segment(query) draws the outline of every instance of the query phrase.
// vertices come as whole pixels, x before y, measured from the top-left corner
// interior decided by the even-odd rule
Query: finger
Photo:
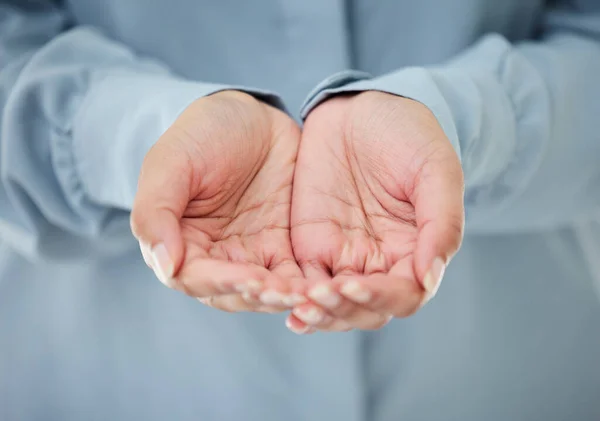
[[[348,332],[354,329],[354,327],[344,320],[340,319],[330,319],[330,322],[317,326],[313,327],[318,331],[327,332]]]
[[[325,282],[319,282],[307,289],[307,297],[316,305],[322,308],[324,312],[333,318],[344,318],[350,315],[356,310],[357,304],[345,299],[339,292],[336,285],[330,279]]]
[[[151,265],[160,281],[167,286],[171,286],[171,279],[177,272],[182,262],[184,251],[184,245],[180,228],[180,220],[189,201],[191,170],[185,154],[175,149],[169,138],[171,135],[168,131],[151,149],[144,159],[138,181],[138,187],[130,219],[132,232],[139,241],[144,252],[149,258]]]
[[[352,326],[345,321],[340,319],[336,319],[330,316],[320,307],[312,303],[308,303],[295,307],[292,311],[293,318],[304,325],[318,330],[327,331],[347,331],[352,329]]]
[[[241,297],[252,310],[248,310],[251,311],[269,313],[278,313],[290,310],[290,306],[278,304],[272,305],[265,304],[261,301],[260,296],[262,294],[249,291],[245,291],[240,294]]]
[[[152,260],[149,249],[141,243],[139,243],[140,250],[144,261],[147,266],[152,269]]]
[[[294,322],[293,324],[298,330],[305,326],[319,331],[338,332],[344,332],[352,330],[353,327],[345,321],[340,319],[335,319],[328,315],[327,315],[325,311],[312,303],[308,303],[294,308],[290,316],[290,320]]]
[[[346,319],[334,319],[333,327],[325,326],[321,327],[317,326],[318,329],[328,331],[332,329],[336,331],[348,331],[353,329],[366,330],[379,330],[389,323],[393,316],[385,316],[365,309],[359,306],[356,311]]]
[[[174,279],[175,287],[193,297],[204,297],[226,295],[248,291],[259,293],[273,281],[268,270],[263,267],[251,264],[237,263],[207,258],[198,258],[185,265]]]
[[[237,307],[232,307],[225,303],[221,304],[221,298],[230,297],[228,296],[221,296],[211,297],[211,301],[216,307],[221,308],[228,307],[227,311],[234,312],[249,311],[247,312],[277,313],[289,310],[289,307],[278,306],[274,305],[265,305],[259,298],[260,293],[255,293],[248,290],[236,295],[238,295],[244,303],[240,303]],[[202,302],[202,298],[198,299]]]
[[[295,307],[292,311],[292,315],[296,317],[300,321],[305,324],[309,326],[314,326],[329,323],[331,317],[327,315],[325,311],[321,308],[311,303],[307,303]]]
[[[446,265],[458,250],[462,241],[464,226],[464,207],[463,203],[464,191],[463,173],[458,159],[449,142],[445,140],[447,145],[439,154],[435,155],[424,165],[416,182],[413,195],[411,199],[415,206],[418,227],[419,231],[415,253],[414,270],[423,286],[431,298],[436,293],[442,278]]]
[[[275,314],[273,313],[278,313],[288,310],[285,308],[280,308],[267,306],[263,306],[260,302],[256,303],[251,303],[245,300],[242,294],[231,294],[229,295],[224,295],[211,297],[199,298],[197,300],[206,305],[219,310],[233,313],[236,312],[261,312]]]
[[[265,305],[276,306],[283,306],[289,308],[306,303],[308,300],[305,295],[307,289],[310,285],[318,280],[325,280],[330,279],[328,272],[319,265],[307,264],[301,268],[294,263],[288,262],[284,265],[279,265],[271,275],[272,285],[277,285],[279,288],[265,288],[259,297],[260,301]],[[284,279],[283,276],[289,277]]]
[[[344,297],[335,289],[333,284],[328,284],[319,284],[311,288],[308,292],[307,296],[329,316],[325,321],[314,325],[320,330],[346,330],[353,328],[364,330],[372,330],[379,329],[389,322],[389,316],[386,314],[380,314],[364,307],[359,303],[354,302]],[[350,277],[345,276],[335,278],[339,284]]]
[[[321,265],[305,264],[302,269],[307,277],[313,281],[307,291],[307,295],[316,306],[298,306],[294,308],[293,314],[299,319],[319,330],[330,331],[347,331],[352,328],[365,329],[377,329],[387,323],[388,316],[375,313],[343,297],[332,282],[329,275]],[[338,276],[338,283],[348,277]]]
[[[387,274],[378,273],[366,276],[358,276],[354,278],[342,280],[338,285],[340,293],[347,299],[352,302],[359,304],[364,308],[382,315],[390,315],[396,317],[406,317],[415,313],[425,302],[426,292],[417,281],[401,278],[391,272]]]
[[[279,312],[289,309],[293,306],[306,301],[304,296],[290,290],[289,282],[265,268],[257,265],[224,261],[205,258],[194,259],[183,268],[178,276],[174,280],[175,287],[191,296],[198,297],[217,297],[223,295],[241,294],[241,298],[257,311],[266,312]]]
[[[286,319],[286,327],[291,331],[299,335],[311,334],[317,330],[307,325],[298,319],[291,313]]]
[[[319,331],[336,332],[344,332],[352,330],[354,327],[345,320],[335,318],[331,316],[323,309],[313,303],[309,303],[294,308],[292,311],[292,316],[302,323]],[[315,316],[316,313],[320,316]]]
[[[239,312],[250,311],[253,307],[248,304],[242,299],[240,294],[232,294],[228,295],[225,295],[196,298],[199,302],[207,306],[214,308],[218,310],[229,312]]]
[[[278,308],[291,308],[292,306],[301,304],[308,301],[304,295],[304,290],[306,285],[306,281],[299,267],[293,257],[282,261],[270,268],[271,272],[269,287],[264,290],[258,297],[262,304],[268,306],[274,306]]]

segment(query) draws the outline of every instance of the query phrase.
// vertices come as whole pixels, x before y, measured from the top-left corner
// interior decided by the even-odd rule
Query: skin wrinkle
[[[360,211],[363,217],[363,223],[367,232],[370,237],[377,239],[375,231],[369,220],[368,216],[366,209],[364,205],[364,200],[361,194],[356,178],[355,172],[351,170],[349,172],[350,176],[350,180],[354,188],[354,191],[357,196],[358,202],[360,206]],[[347,144],[344,149],[345,155],[350,167],[352,167],[351,152],[348,147],[347,142],[343,142]],[[363,179],[364,179],[362,172],[360,174]],[[359,164],[359,171],[361,171]]]
[[[285,206],[289,210],[290,204],[278,201],[265,200],[263,203],[257,203],[238,211],[232,218],[223,218],[226,222],[224,223],[219,235],[212,239],[216,246],[222,248],[227,252],[228,243],[238,243],[241,249],[251,250],[252,248],[248,243],[253,237],[276,231],[289,232],[289,226],[271,223],[261,226],[257,231],[246,231],[247,224],[241,220],[251,218],[251,214],[267,207],[271,213],[278,207]],[[254,253],[257,260],[262,260],[265,267],[271,268],[279,265],[274,261],[278,258],[272,254],[259,256]],[[283,185],[268,195],[267,198],[277,195],[289,188],[287,185]],[[231,255],[227,254],[227,258],[234,260]],[[240,229],[241,227],[241,231],[235,232]],[[264,248],[260,249],[264,252]]]
[[[322,219],[315,219],[302,221],[295,224],[294,227],[298,227],[306,225],[330,224],[337,227],[349,238],[348,232],[359,232],[366,233],[364,227],[358,226],[351,226],[343,224],[337,220],[328,218],[324,218]],[[332,263],[327,265],[332,277],[348,270],[355,272],[354,268],[350,269],[352,265],[340,266],[335,264],[334,260],[343,260],[342,258],[338,259],[332,259]],[[322,263],[315,259],[315,260],[300,259],[299,262],[301,266],[306,265],[310,265],[314,267],[324,267]],[[412,248],[409,247],[410,251],[406,252],[401,255],[396,257],[397,261],[403,260],[404,259],[412,254]],[[364,266],[361,271],[364,273],[369,274],[384,272],[384,270],[372,270],[365,272]],[[413,239],[406,241],[406,245],[413,245],[417,241]],[[396,232],[396,230],[390,229],[382,232]],[[385,267],[389,269],[392,266],[386,262]],[[384,240],[377,240],[371,237],[374,241],[386,241]],[[386,255],[382,251],[381,255]],[[385,218],[388,219],[387,215]]]
[[[357,204],[343,198],[321,190],[315,186],[311,186],[311,189],[320,194],[340,202],[346,205],[355,211],[359,211],[359,217],[362,226],[356,225],[345,225],[332,218],[325,221],[320,221],[316,220],[301,222],[293,224],[292,229],[299,227],[305,224],[311,224],[324,222],[337,226],[344,236],[349,237],[348,231],[361,231],[366,232],[366,236],[372,238],[375,242],[377,248],[380,248],[377,244],[381,241],[374,229],[370,225],[363,203],[356,181],[353,178],[353,172],[349,167],[351,159],[348,153],[348,148],[344,148],[346,155],[346,161],[339,158],[335,152],[331,149],[331,145],[327,144],[331,157],[335,160],[340,167],[344,168],[346,174],[350,174],[349,180],[353,183],[355,192],[357,195]],[[338,266],[332,256],[330,266],[334,267]],[[367,265],[366,260],[361,264],[363,273]],[[331,271],[335,276],[339,271],[333,268]],[[340,173],[344,174],[344,170]]]
[[[264,306],[259,302],[245,303],[241,295],[233,290],[233,284],[254,279],[276,288],[287,288],[283,278],[290,281],[302,276],[292,253],[289,226],[293,172],[300,133],[293,120],[283,113],[252,98],[240,100],[240,94],[230,95],[216,94],[197,101],[182,114],[171,131],[162,136],[156,144],[152,156],[159,166],[166,158],[175,169],[177,163],[191,166],[193,175],[189,180],[183,173],[171,171],[174,179],[184,176],[181,183],[189,183],[184,194],[188,200],[181,208],[183,216],[179,222],[184,246],[181,251],[182,265],[191,269],[177,274],[177,284],[185,293],[218,294],[209,304],[227,311],[242,307],[246,310],[274,311],[275,307]],[[203,268],[222,267],[223,271],[204,273]],[[145,212],[137,212],[135,220],[144,218]],[[225,264],[215,266],[212,262],[218,261]],[[229,127],[226,133],[222,133],[222,127]],[[163,190],[169,193],[170,184]],[[180,131],[179,125],[187,130]]]
[[[383,316],[392,313],[402,317],[412,314],[422,305],[425,291],[417,278],[415,267],[417,247],[420,232],[414,200],[417,183],[439,182],[438,178],[426,179],[428,165],[449,152],[445,145],[446,140],[438,136],[432,115],[421,113],[425,108],[415,101],[383,93],[368,92],[349,97],[332,99],[314,109],[306,121],[296,174],[303,176],[295,181],[299,187],[297,200],[303,203],[314,201],[315,206],[299,206],[293,215],[291,227],[294,252],[307,276],[321,277],[318,268],[328,269],[329,277],[337,286],[356,276],[360,282],[374,281],[373,299],[366,305],[357,305],[346,299],[342,300],[342,309],[347,312],[348,320],[334,310],[326,310],[334,319],[351,323],[355,328],[376,327],[388,320],[385,316],[376,321],[372,319],[374,313]],[[398,294],[386,298],[382,291],[389,287]],[[324,183],[313,173],[324,172]],[[310,244],[318,238],[322,244],[316,248]],[[334,330],[340,330],[335,321],[329,325]],[[344,129],[341,134],[336,128],[339,122]],[[422,130],[417,127],[420,121],[425,125]]]
[[[365,174],[357,153],[352,142],[344,142],[345,160],[340,159],[328,142],[326,146],[331,158],[346,171],[345,175],[349,175],[349,180],[352,184],[357,203],[350,199],[346,199],[330,192],[326,192],[315,186],[309,187],[318,194],[339,202],[358,212],[361,225],[355,224],[343,224],[334,218],[328,218],[324,220],[316,219],[297,221],[291,226],[293,230],[303,225],[312,225],[320,223],[335,225],[350,242],[346,244],[338,259],[332,258],[332,272],[336,274],[348,268],[339,266],[340,260],[349,259],[352,267],[357,265],[353,257],[343,257],[349,253],[345,249],[351,250],[354,248],[353,244],[357,232],[363,232],[370,251],[365,254],[359,267],[360,272],[365,273],[367,267],[374,264],[373,260],[386,261],[385,254],[379,247],[383,240],[381,234],[386,232],[374,228],[372,221],[379,218],[397,222],[406,223],[413,227],[417,226],[414,218],[400,216],[390,212],[388,206],[384,206],[379,197],[369,183],[367,187],[371,196],[375,198],[378,206],[383,212],[367,210],[363,194],[359,188],[355,173],[357,168],[359,176],[364,180]],[[390,121],[386,116],[395,111],[391,110],[383,116],[383,120]],[[376,266],[390,267],[390,263],[386,262],[382,265],[375,263]],[[377,115],[381,118],[380,112],[371,115]]]
[[[306,269],[304,268],[309,267],[317,269],[326,273],[327,277],[330,279],[334,276],[331,270],[331,265],[326,264],[325,262],[319,259],[315,258],[298,258],[297,260],[304,273]],[[293,242],[292,245],[293,247]]]
[[[379,196],[373,189],[371,185],[368,181],[360,161],[359,155],[356,150],[354,142],[346,142],[347,158],[349,162],[353,163],[363,182],[361,185],[366,185],[371,197],[374,198],[379,206],[387,215],[379,214],[372,212],[367,212],[362,195],[355,177],[353,180],[361,205],[361,209],[367,223],[367,227],[371,227],[367,231],[374,241],[377,248],[376,254],[386,255],[380,250],[380,245],[384,243],[383,239],[378,235],[371,222],[373,218],[382,216],[395,222],[399,222],[416,227],[416,221],[414,217],[414,211],[410,213],[413,217],[403,217],[390,212],[387,206],[383,204]],[[375,119],[374,115],[382,121],[387,121],[388,123],[384,128],[380,137],[383,138],[391,125],[394,119],[389,117],[394,115],[397,110],[396,104],[388,110],[387,113],[372,113],[370,119]],[[394,200],[399,200],[392,196],[384,187],[383,191]],[[367,254],[362,270],[365,274],[366,262],[369,257]],[[354,133],[354,125],[351,125],[350,133]],[[356,139],[356,137],[352,137],[349,139]],[[380,180],[378,185],[382,186]],[[354,175],[354,170],[350,172]],[[386,267],[390,267],[386,262]]]
[[[215,183],[223,191],[223,180],[236,186],[217,196],[220,209],[191,223],[192,242],[200,259],[210,257],[237,264],[246,263],[248,271],[267,283],[272,271],[274,284],[287,291],[296,278],[308,277],[307,288],[312,282],[329,280],[339,287],[347,280],[374,281],[373,299],[358,312],[347,309],[355,304],[345,298],[341,299],[355,327],[375,328],[386,322],[388,314],[411,314],[418,303],[421,289],[414,270],[419,231],[414,202],[408,202],[409,196],[417,194],[394,182],[419,175],[417,182],[427,182],[427,165],[436,158],[436,143],[413,125],[411,117],[418,110],[410,108],[412,101],[385,96],[380,102],[381,93],[363,95],[363,122],[352,120],[348,105],[356,106],[362,94],[340,101],[333,100],[313,113],[324,113],[321,119],[308,118],[298,149],[290,149],[288,141],[301,134],[291,121],[279,120],[271,127],[269,141],[253,150],[248,140],[244,147],[230,151],[217,169],[218,175],[209,167],[207,183]],[[260,309],[260,301],[243,303],[242,297],[232,292],[231,280],[221,279],[226,284],[206,289],[226,293],[211,302],[218,308]],[[238,134],[208,148],[227,148],[238,136],[257,135],[244,121]],[[244,277],[239,266],[223,267],[225,277]],[[341,329],[346,322],[340,319],[330,325],[332,329]],[[398,294],[386,298],[382,288],[392,288]],[[302,205],[294,211],[293,194]],[[191,203],[192,213],[204,208]],[[197,230],[206,234],[202,238],[192,234]],[[247,161],[246,150],[257,161]],[[199,269],[208,263],[199,261]],[[416,115],[417,120],[427,119],[423,116]],[[231,176],[230,166],[236,174]]]
[[[261,105],[261,111],[258,115],[261,120],[265,119],[264,114],[269,111],[258,101],[246,94],[224,92],[225,97],[218,95],[209,96],[215,103],[211,109],[219,109],[219,114],[209,110],[210,118],[203,118],[203,124],[190,125],[181,123],[174,127],[179,127],[185,139],[204,138],[205,142],[187,142],[192,145],[201,145],[203,150],[198,150],[196,146],[195,154],[201,157],[200,161],[205,170],[196,172],[200,174],[209,174],[207,162],[202,157],[211,157],[220,156],[219,160],[209,159],[210,164],[218,166],[212,172],[219,174],[224,173],[228,174],[225,182],[218,185],[216,193],[203,197],[207,192],[202,189],[203,180],[195,180],[191,187],[199,190],[195,197],[202,197],[202,207],[209,208],[202,214],[186,214],[186,216],[206,216],[218,209],[212,209],[219,203],[227,203],[241,191],[245,191],[250,186],[268,158],[271,151],[270,145],[262,143],[260,150],[254,150],[254,144],[249,145],[244,139],[265,138],[265,121],[253,122],[251,127],[248,122],[256,117],[248,115],[247,105]],[[234,139],[222,139],[218,136],[214,137],[213,133],[219,133],[219,127],[229,127],[232,120],[241,126]],[[250,151],[252,155],[256,155],[261,158],[253,160],[253,167],[244,171],[248,173],[242,183],[240,177],[242,170],[239,163],[246,162]],[[229,154],[224,155],[217,152],[225,149],[232,144],[236,146],[232,151],[229,147]],[[198,108],[211,110],[201,99]],[[195,132],[191,133],[187,127],[193,127]],[[186,113],[184,123],[190,118]],[[224,211],[221,206],[219,210]],[[269,133],[274,129],[270,128]]]
[[[386,213],[381,213],[369,212],[369,217],[378,217],[387,219],[394,222],[401,222],[416,227],[416,222],[413,216],[414,215],[414,211],[410,213],[405,217],[400,215],[396,215],[386,211]],[[313,223],[322,223],[326,222],[337,223],[342,230],[346,230],[363,229],[358,226],[342,224],[333,219],[312,219],[295,222],[291,225],[291,228],[299,227],[303,225],[309,225]],[[315,186],[311,186],[310,188],[317,193],[331,199],[336,200],[348,206],[358,209],[361,209],[351,202],[339,197],[321,190]],[[383,233],[387,232],[391,232],[394,230],[380,230],[378,231]],[[384,210],[386,208],[379,202]],[[411,204],[401,201],[405,204],[409,205]],[[374,237],[372,238],[376,239],[379,237]]]

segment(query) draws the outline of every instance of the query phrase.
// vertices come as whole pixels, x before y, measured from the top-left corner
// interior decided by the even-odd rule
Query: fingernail
[[[434,260],[429,271],[426,275],[423,281],[423,285],[427,293],[428,298],[426,299],[428,300],[432,299],[436,294],[438,290],[442,280],[445,271],[446,265],[442,258],[437,257]]]
[[[285,323],[287,328],[292,332],[296,334],[301,335],[308,333],[312,328],[309,326],[305,326],[302,328],[297,328],[293,326],[289,319],[286,319]]]
[[[316,286],[309,291],[308,296],[313,300],[326,308],[331,309],[338,307],[341,301],[341,297],[337,293],[333,291],[330,285],[322,284]]]
[[[266,305],[283,306],[285,297],[284,295],[274,290],[266,290],[260,294],[260,301]]]
[[[260,291],[262,288],[262,282],[254,279],[249,279],[246,284],[248,288],[249,291],[254,292],[260,292]]]
[[[318,324],[322,322],[325,316],[323,312],[317,308],[312,306],[308,308],[297,308],[292,311],[295,316],[299,319],[305,323],[309,325],[314,325]]]
[[[171,279],[173,275],[174,267],[173,263],[164,244],[160,243],[152,248],[150,251],[152,266],[158,279],[167,287],[172,288],[172,281]]]
[[[255,302],[256,301],[251,292],[247,291],[243,291],[241,295],[243,300],[245,301],[245,302],[250,304]]]
[[[356,280],[346,282],[340,289],[340,292],[346,297],[354,302],[363,304],[368,302],[371,300],[372,296],[371,292],[365,288]]]
[[[284,305],[291,307],[303,304],[307,302],[307,300],[302,294],[296,293],[292,293],[284,297],[283,300]]]
[[[242,283],[236,284],[233,287],[235,291],[239,293],[248,292],[259,292],[262,287],[262,286],[261,282],[253,279],[247,281]]]
[[[140,242],[139,244],[142,256],[143,256],[144,261],[148,267],[152,268],[152,261],[151,257],[150,248],[147,244]]]
[[[200,297],[196,300],[203,304],[209,306],[211,306],[212,301],[213,297]]]

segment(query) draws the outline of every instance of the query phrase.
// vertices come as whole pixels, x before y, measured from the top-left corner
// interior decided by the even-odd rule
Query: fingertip
[[[446,263],[444,259],[440,257],[436,257],[431,264],[430,268],[423,279],[423,286],[426,292],[426,301],[430,301],[437,293],[444,275],[446,267]]]
[[[463,224],[459,220],[447,221],[442,220],[440,221],[433,221],[425,225],[420,232],[414,256],[414,270],[420,283],[427,292],[433,297],[437,291],[444,272],[447,266],[459,249],[462,242],[463,234]]]
[[[260,292],[260,300],[266,305],[273,305],[288,308],[288,309],[305,303],[308,301],[304,293],[304,286],[302,280],[297,277],[287,278],[272,272],[268,272],[265,277],[265,281]]]
[[[188,262],[182,269],[177,277],[177,281],[188,295],[195,296],[223,295],[230,294],[238,294],[246,292],[252,293],[253,296],[258,296],[266,287],[265,280],[268,276],[268,270],[251,264],[236,263],[208,258],[195,258]]]
[[[360,281],[362,285],[367,286],[372,293],[372,297],[370,301],[361,305],[372,311],[382,314],[386,314],[401,318],[407,317],[415,313],[422,306],[425,291],[419,282],[414,279],[409,279],[394,275],[393,268],[391,272],[387,274],[380,273],[369,275]]]
[[[315,329],[300,320],[293,314],[289,314],[285,321],[286,327],[292,332],[299,335],[302,335],[314,333]]]
[[[311,326],[319,325],[327,322],[331,318],[321,307],[314,304],[310,302],[294,307],[292,311],[292,315],[298,320],[304,324]]]
[[[414,202],[419,232],[414,257],[414,269],[419,279],[423,279],[430,268],[435,258],[442,258],[447,264],[460,248],[463,239],[465,223],[464,194],[464,178],[459,161],[453,157],[455,153],[453,148],[447,149],[452,155],[445,154],[446,159],[440,159],[427,163],[422,172],[428,175],[425,177],[421,177],[417,187]]]
[[[307,291],[307,295],[312,301],[321,306],[329,310],[336,309],[342,302],[342,297],[333,283],[331,281],[324,283],[319,283],[313,286]]]
[[[153,269],[161,282],[166,285],[172,287],[170,280],[176,275],[181,265],[183,259],[184,247],[179,221],[169,210],[159,210],[149,211],[141,215],[137,211],[132,214],[131,219],[132,231],[140,243],[140,248],[145,261],[148,266]]]
[[[150,254],[150,246],[142,242],[139,242],[139,245],[142,256],[145,263],[148,267],[152,269],[152,260]]]
[[[151,264],[151,266],[161,283],[170,288],[174,288],[175,284],[173,279],[174,273],[174,263],[167,248],[163,243],[160,243],[150,248],[149,253]]]
[[[373,291],[360,278],[356,277],[343,281],[339,287],[340,294],[344,296],[345,298],[358,304],[366,304],[370,302],[373,298]]]

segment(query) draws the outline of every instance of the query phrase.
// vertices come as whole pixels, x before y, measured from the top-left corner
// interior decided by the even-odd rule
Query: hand
[[[312,286],[307,295],[312,301],[295,307],[287,322],[289,328],[299,333],[316,328],[324,330],[377,329],[387,323],[391,317],[404,317],[414,313],[435,294],[447,263],[460,246],[463,229],[463,176],[459,159],[435,118],[427,108],[416,101],[379,92],[365,92],[354,96],[336,97],[322,104],[310,113],[305,123],[296,165],[292,205],[292,243],[297,261]]]
[[[302,300],[301,296],[290,295],[295,285],[301,283],[302,274],[294,259],[290,242],[289,221],[292,180],[300,132],[296,124],[285,114],[241,92],[225,91],[198,100],[189,106],[152,148],[145,158],[139,179],[139,186],[131,217],[132,230],[139,242],[146,261],[164,284],[198,298],[204,303],[226,311],[279,311]]]

